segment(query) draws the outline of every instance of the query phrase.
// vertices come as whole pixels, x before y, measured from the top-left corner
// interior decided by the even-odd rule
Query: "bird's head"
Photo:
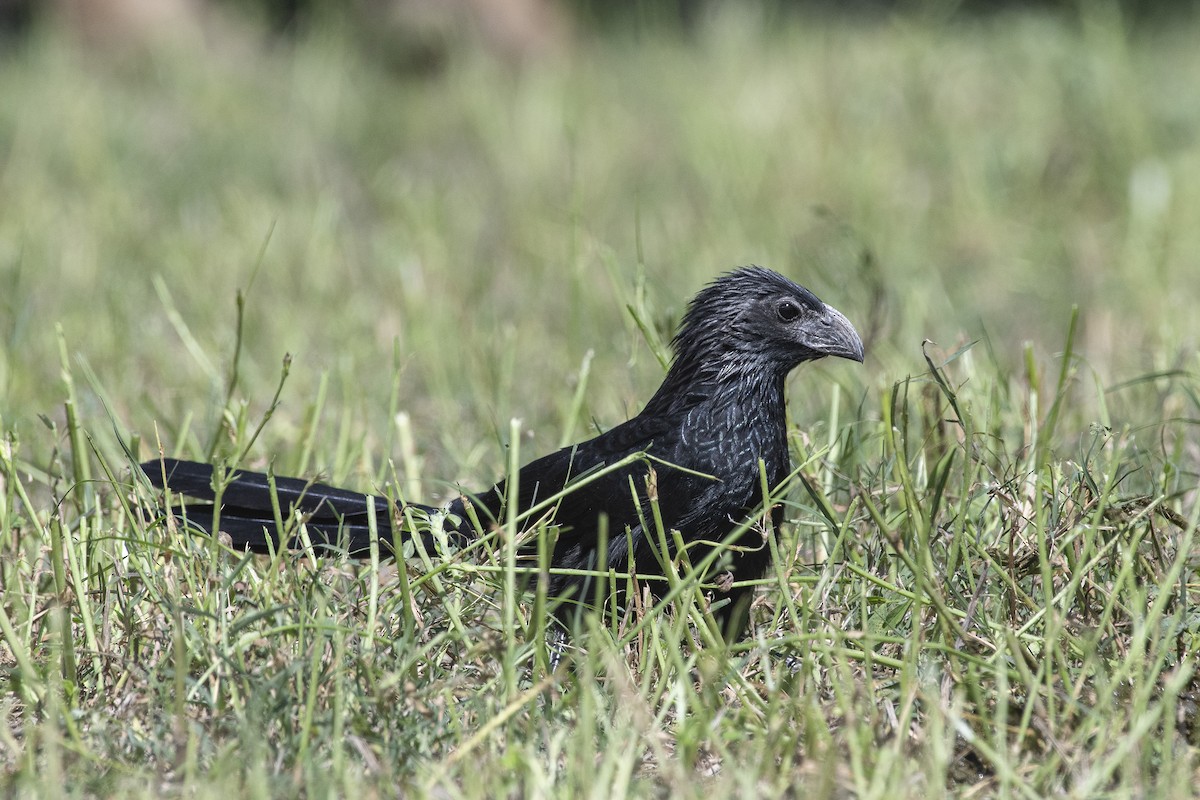
[[[857,332],[845,316],[804,288],[768,269],[752,266],[737,269],[722,275],[698,293],[689,306],[675,340],[676,363],[702,369],[714,367],[721,371],[763,370],[776,374],[785,374],[800,363],[830,356],[862,362],[864,358],[863,344]]]

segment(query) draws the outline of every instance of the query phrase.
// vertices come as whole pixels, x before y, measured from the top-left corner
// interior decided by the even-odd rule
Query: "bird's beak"
[[[840,357],[859,362],[864,362],[864,346],[855,328],[842,313],[830,306],[826,305],[824,314],[817,322],[810,334],[808,345],[822,355]]]

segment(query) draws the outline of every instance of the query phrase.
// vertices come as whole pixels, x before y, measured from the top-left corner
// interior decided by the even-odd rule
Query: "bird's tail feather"
[[[217,498],[213,483],[213,468],[210,464],[172,459],[147,461],[140,465],[152,484],[176,494],[209,502],[189,503],[181,510],[172,508],[171,513],[186,518],[189,524],[209,532],[215,528],[229,536],[235,549],[261,553],[282,549],[295,549],[303,544],[299,526],[288,522],[298,513],[311,544],[344,552],[352,558],[364,558],[370,554],[371,537],[368,508],[373,503],[375,511],[375,529],[382,555],[391,554],[394,548],[392,509],[387,498],[362,494],[315,482],[238,470],[233,472],[221,492],[219,515],[215,503]],[[438,514],[439,508],[407,502],[400,509],[416,511],[418,516]],[[272,500],[276,498],[285,530],[290,531],[288,541],[282,543]],[[416,532],[428,549],[434,546],[434,537],[430,529],[420,526]],[[414,531],[402,530],[402,540],[413,537]]]

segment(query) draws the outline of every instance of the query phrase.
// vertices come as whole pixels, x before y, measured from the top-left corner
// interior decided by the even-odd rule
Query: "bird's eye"
[[[777,314],[780,320],[784,322],[790,322],[797,318],[800,314],[801,310],[798,304],[791,300],[784,300],[777,305]]]

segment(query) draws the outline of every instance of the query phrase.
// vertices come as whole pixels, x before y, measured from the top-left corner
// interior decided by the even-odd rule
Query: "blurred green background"
[[[295,358],[279,407],[255,454],[286,453],[322,390],[326,393],[316,466],[344,479],[356,460],[327,455],[348,440],[364,458],[389,458],[389,397],[410,414],[428,474],[479,486],[502,472],[509,417],[522,417],[538,453],[575,434],[564,422],[587,353],[593,352],[583,418],[606,428],[637,412],[662,373],[627,307],[637,309],[665,342],[689,295],[718,272],[744,263],[766,264],[805,284],[856,322],[868,343],[866,370],[825,364],[857,413],[876,414],[870,389],[925,372],[921,343],[931,339],[937,360],[977,341],[967,357],[994,361],[1001,375],[1022,371],[1027,343],[1041,360],[1062,350],[1073,304],[1080,308],[1080,365],[1103,386],[1196,366],[1200,197],[1200,21],[1187,3],[1150,16],[1118,3],[1038,4],[981,11],[949,4],[860,4],[847,14],[828,4],[628,4],[606,12],[591,4],[406,2],[303,7],[121,2],[47,5],[4,39],[0,76],[0,418],[24,440],[23,458],[42,464],[61,442],[42,433],[41,416],[57,420],[64,397],[55,324],[61,324],[70,360],[95,374],[82,412],[104,434],[103,395],[120,423],[152,443],[157,425],[168,451],[201,456],[219,427],[236,339],[236,292],[246,292],[244,347],[235,397],[253,417],[267,410],[285,352]],[[829,404],[829,380],[798,379],[792,387],[797,419]],[[1118,390],[1107,395],[1114,421],[1146,422]],[[1167,411],[1195,417],[1195,395],[1187,388]],[[1097,404],[1093,381],[1078,402]]]

